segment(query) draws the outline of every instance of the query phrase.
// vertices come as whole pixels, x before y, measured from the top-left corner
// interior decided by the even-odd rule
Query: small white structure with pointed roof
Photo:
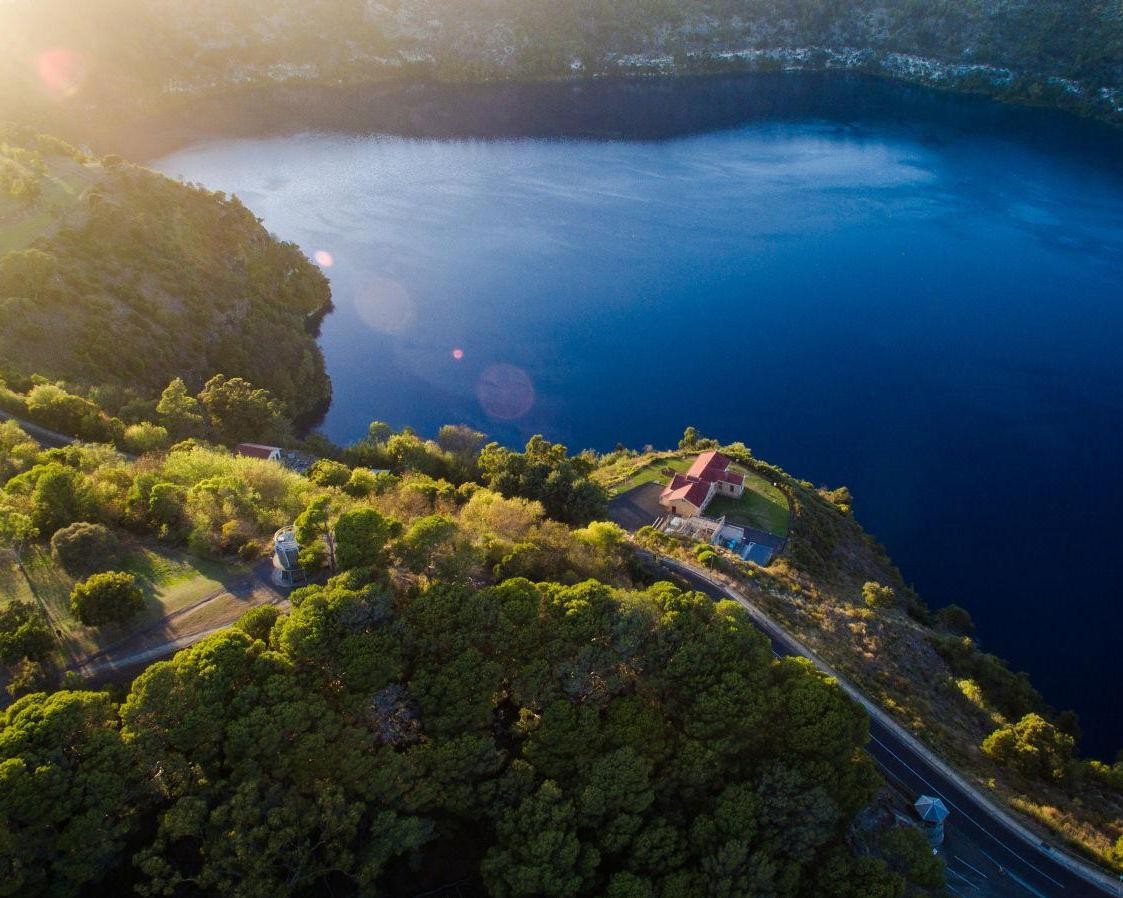
[[[292,525],[279,529],[275,534],[273,540],[273,579],[275,584],[281,586],[293,586],[308,579],[298,559],[300,548],[299,544],[295,537],[294,529]]]
[[[923,824],[923,828],[932,846],[936,847],[943,843],[944,837],[944,822],[949,815],[949,810],[941,799],[926,795],[921,795],[915,803],[914,807]]]

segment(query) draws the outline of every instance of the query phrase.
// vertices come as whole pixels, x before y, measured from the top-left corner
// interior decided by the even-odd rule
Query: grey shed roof
[[[943,822],[949,814],[949,811],[941,799],[930,796],[922,795],[916,802],[914,806],[921,819],[930,822],[939,824]]]

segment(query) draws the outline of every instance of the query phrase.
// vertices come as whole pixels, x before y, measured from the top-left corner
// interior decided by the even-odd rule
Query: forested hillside
[[[357,82],[400,77],[482,78],[584,76],[598,73],[715,71],[728,69],[843,68],[1068,108],[1118,121],[1123,120],[1123,10],[1115,0],[615,0],[606,3],[577,0],[235,0],[226,1],[122,0],[93,4],[72,0],[11,0],[0,7],[0,112],[50,118],[53,113],[88,114],[92,106],[126,115],[137,104],[156,107],[178,96],[253,84],[302,81]]]
[[[351,576],[303,591],[291,616],[260,613],[141,675],[120,708],[104,694],[71,691],[27,696],[0,717],[0,817],[12,841],[4,846],[7,895],[62,894],[105,877],[118,887],[137,881],[145,894],[249,896],[415,894],[436,884],[480,876],[489,894],[500,896],[681,896],[754,894],[888,896],[901,894],[901,880],[873,858],[854,859],[843,841],[854,815],[872,796],[879,780],[863,750],[866,719],[836,688],[800,661],[773,662],[767,643],[740,609],[663,585],[643,592],[618,592],[592,582],[569,587],[516,580],[485,590],[438,584],[420,594],[397,595],[365,576]]]
[[[217,371],[246,378],[279,398],[289,418],[307,417],[326,407],[331,388],[309,322],[331,302],[327,281],[295,246],[275,240],[237,199],[179,183],[115,157],[93,158],[56,140],[14,127],[0,132],[0,367],[9,373],[60,378],[80,385],[111,388],[121,395],[152,400],[178,374],[196,391]]]
[[[168,447],[170,432],[223,432],[223,418],[208,424],[198,404],[174,383],[160,400],[159,423],[136,424],[152,447],[133,460],[101,444],[42,450],[13,421],[0,425],[0,682],[15,702],[0,718],[0,881],[13,895],[106,894],[241,895],[402,894],[466,879],[499,896],[925,895],[944,873],[908,820],[908,802],[879,787],[863,751],[866,719],[835,686],[801,661],[776,660],[739,606],[680,591],[606,515],[604,482],[652,464],[644,452],[578,453],[534,436],[522,451],[507,450],[464,426],[445,426],[433,441],[373,421],[366,438],[347,448],[317,441],[322,458],[303,474],[190,437]],[[956,763],[1102,860],[1123,866],[1123,765],[1078,758],[1072,718],[1050,712],[1028,681],[972,642],[970,617],[954,606],[930,613],[854,519],[848,490],[815,490],[732,444],[721,449],[783,491],[793,512],[790,546],[766,569],[721,548],[641,529],[636,542],[725,576]],[[134,619],[151,627],[127,547],[185,551],[214,565],[252,564],[269,552],[272,532],[291,522],[312,585],[291,593],[292,610],[258,606],[235,627],[148,669],[127,692],[98,693],[67,663],[60,628],[117,640]],[[688,456],[713,443],[693,435],[679,452]]]
[[[618,898],[828,894],[866,898],[932,895],[944,875],[918,830],[894,823],[890,798],[865,751],[867,717],[835,684],[800,659],[777,660],[743,608],[665,583],[637,561],[620,527],[597,521],[591,460],[535,437],[521,453],[501,450],[465,428],[445,427],[436,443],[374,423],[368,438],[341,453],[352,462],[386,461],[393,474],[324,459],[305,475],[193,441],[131,461],[100,445],[40,451],[13,422],[0,425],[0,677],[15,700],[0,716],[0,894],[25,897],[62,895],[293,896],[417,895],[451,882],[473,894]],[[257,556],[277,525],[294,521],[313,584],[291,593],[291,610],[260,605],[227,629],[145,670],[127,689],[95,691],[73,671],[58,679],[58,648],[36,601],[12,599],[13,588],[55,566],[77,573],[71,607],[89,630],[118,626],[141,610],[132,573],[113,570],[127,541],[179,544],[216,559]]]

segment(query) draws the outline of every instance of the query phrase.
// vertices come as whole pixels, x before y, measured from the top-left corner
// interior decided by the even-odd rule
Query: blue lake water
[[[1080,711],[1088,750],[1107,756],[1123,745],[1121,592],[1123,549],[1123,136],[1064,116],[852,78],[761,76],[668,83],[500,87],[318,102],[280,121],[231,116],[239,125],[155,160],[162,171],[236,194],[275,232],[328,263],[336,309],[323,323],[321,340],[336,395],[322,429],[339,442],[358,438],[372,418],[433,433],[441,423],[468,422],[511,444],[539,431],[574,448],[674,444],[687,423],[724,440],[744,440],[760,456],[816,483],[851,486],[859,520],[880,539],[932,607],[954,601],[970,609],[985,647],[1029,671],[1052,704]]]

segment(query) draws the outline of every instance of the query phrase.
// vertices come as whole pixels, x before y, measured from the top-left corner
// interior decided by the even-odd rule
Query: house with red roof
[[[699,455],[685,474],[676,474],[660,495],[660,504],[674,515],[689,517],[700,516],[714,496],[721,495],[735,498],[742,496],[744,489],[744,475],[729,469],[733,461],[717,451],[708,451]]]

